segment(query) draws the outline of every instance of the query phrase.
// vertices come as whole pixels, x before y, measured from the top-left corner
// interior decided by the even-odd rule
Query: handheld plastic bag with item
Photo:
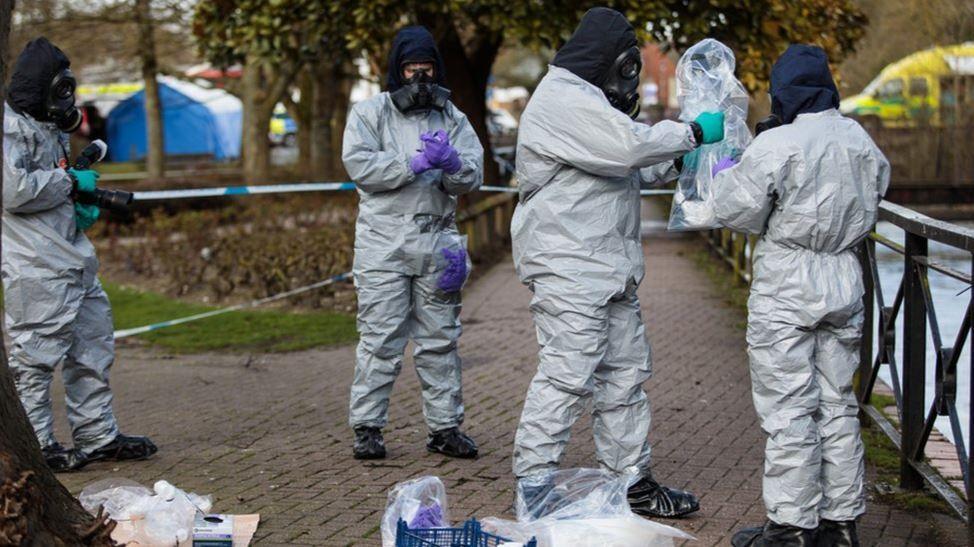
[[[519,481],[516,505],[517,522],[488,518],[483,520],[484,529],[516,541],[525,541],[535,536],[539,547],[672,547],[674,539],[694,539],[678,529],[637,517],[630,509],[627,497],[628,488],[638,478],[634,475],[617,475],[600,470],[580,468],[555,471],[547,475]]]
[[[472,263],[466,250],[466,237],[454,232],[447,231],[440,234],[437,239],[434,251],[434,258],[436,265],[436,270],[439,274],[437,280],[437,291],[443,295],[451,295],[461,291],[472,269]]]
[[[434,476],[424,476],[397,484],[388,495],[388,502],[381,523],[382,547],[395,547],[397,523],[402,518],[410,528],[426,528],[449,527],[450,523],[447,508],[447,500],[445,487],[440,479]]]
[[[118,523],[112,535],[116,541],[133,545],[158,546],[172,546],[191,538],[196,513],[208,513],[212,507],[212,497],[185,492],[165,481],[157,481],[151,490],[131,480],[115,478],[108,478],[91,484],[84,488],[79,496],[79,500],[84,508],[95,515],[101,505],[106,513]]]
[[[688,123],[704,112],[722,111],[725,115],[725,138],[717,143],[700,146],[685,157],[673,200],[668,229],[674,231],[711,229],[719,227],[714,213],[712,190],[712,168],[724,157],[739,157],[752,138],[747,127],[748,95],[741,83],[734,77],[735,61],[733,52],[719,41],[707,38],[689,48],[679,60],[676,71],[678,89],[677,95],[681,110],[680,119]]]

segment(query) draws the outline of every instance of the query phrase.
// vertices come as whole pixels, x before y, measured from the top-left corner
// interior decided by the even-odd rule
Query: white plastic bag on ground
[[[515,541],[526,542],[533,536],[537,539],[539,547],[671,547],[674,539],[693,539],[691,536],[675,528],[647,520],[632,513],[627,498],[628,487],[637,479],[630,475],[619,476],[596,469],[569,469],[554,472],[532,481],[523,481],[519,484],[516,506],[518,522],[488,517],[482,521],[485,530]]]
[[[444,485],[437,476],[424,476],[397,484],[389,493],[387,506],[381,523],[382,547],[395,547],[397,523],[401,518],[412,528],[450,527],[450,523],[447,508],[447,499]]]
[[[164,481],[157,481],[152,490],[126,479],[111,478],[95,482],[85,487],[79,496],[79,500],[84,508],[95,515],[101,505],[107,514],[119,523],[112,535],[116,541],[145,546],[171,546],[191,538],[196,512],[208,513],[212,507],[211,496],[200,496],[194,493],[187,493]]]
[[[668,229],[676,231],[719,228],[713,209],[711,188],[713,166],[725,156],[739,157],[752,138],[747,126],[748,93],[734,75],[735,61],[733,52],[719,41],[707,38],[689,48],[680,59],[676,68],[677,96],[681,110],[680,119],[688,123],[704,112],[721,111],[725,113],[725,137],[721,142],[701,146],[686,156],[673,200]]]

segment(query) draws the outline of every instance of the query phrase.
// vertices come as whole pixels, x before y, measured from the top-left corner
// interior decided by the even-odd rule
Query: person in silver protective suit
[[[838,113],[839,98],[824,51],[815,46],[793,45],[776,61],[771,74],[772,114],[778,123],[761,123],[763,130],[746,150],[737,165],[726,161],[712,183],[717,220],[728,228],[761,236],[755,248],[747,333],[754,405],[767,438],[763,491],[768,520],[764,526],[742,530],[732,538],[734,546],[858,545],[854,520],[864,512],[863,451],[852,381],[859,363],[859,348],[863,317],[863,281],[856,248],[874,227],[879,203],[888,186],[891,167],[862,126]]]
[[[354,456],[359,459],[384,458],[386,451],[381,430],[386,425],[390,393],[401,368],[404,350],[410,337],[415,343],[414,360],[423,391],[424,414],[429,431],[427,450],[461,458],[477,457],[477,444],[458,429],[464,418],[461,384],[461,362],[457,348],[460,335],[461,289],[470,269],[464,239],[458,232],[455,220],[457,196],[476,190],[483,180],[483,148],[467,118],[449,99],[441,57],[429,32],[421,26],[405,27],[397,33],[390,53],[386,91],[352,107],[344,134],[343,159],[347,171],[357,186],[360,199],[356,231],[353,273],[357,289],[359,342],[356,355],[356,369],[351,391],[349,421],[355,433]]]
[[[512,223],[513,253],[518,276],[534,292],[530,305],[540,345],[538,372],[530,384],[515,440],[513,468],[522,496],[528,503],[551,487],[545,477],[558,467],[571,431],[590,395],[594,400],[594,434],[598,461],[603,468],[618,473],[634,473],[639,479],[628,491],[633,511],[646,516],[681,516],[698,510],[700,504],[692,494],[663,487],[653,479],[650,469],[650,405],[641,385],[651,377],[651,356],[636,292],[645,272],[640,236],[640,182],[656,184],[677,178],[681,158],[701,144],[723,139],[723,114],[706,113],[690,124],[666,121],[650,126],[633,121],[639,110],[638,83],[642,60],[633,28],[622,14],[607,8],[589,9],[568,42],[559,50],[521,117],[516,157],[520,199]]]
[[[114,360],[113,327],[110,303],[97,278],[98,262],[95,251],[84,232],[98,217],[98,207],[74,202],[76,192],[93,192],[98,178],[94,171],[68,169],[68,132],[76,130],[82,118],[74,104],[75,81],[66,55],[43,37],[29,42],[18,58],[11,78],[4,114],[3,162],[2,273],[6,327],[11,339],[9,358],[18,392],[49,466],[56,471],[75,470],[90,462],[105,459],[143,459],[157,451],[150,439],[120,434],[112,408],[112,392],[109,385],[109,370]],[[52,372],[61,365],[66,405],[74,443],[72,450],[64,447],[54,438],[51,393]]]

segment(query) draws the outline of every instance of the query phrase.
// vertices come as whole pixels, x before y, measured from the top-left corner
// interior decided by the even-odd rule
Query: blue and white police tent
[[[194,84],[169,77],[159,77],[159,92],[162,108],[164,148],[166,156],[210,156],[218,161],[240,157],[242,120],[242,105],[240,100],[224,90],[204,88]],[[144,89],[119,102],[110,112],[107,119],[107,138],[110,161],[135,161],[144,159],[147,154],[147,145]]]

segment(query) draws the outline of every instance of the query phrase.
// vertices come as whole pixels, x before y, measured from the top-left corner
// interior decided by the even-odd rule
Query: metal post
[[[874,281],[872,273],[873,264],[872,259],[875,255],[875,241],[870,238],[866,238],[859,250],[864,291],[863,295],[864,315],[860,345],[860,363],[856,380],[856,389],[860,403],[866,401],[868,384],[872,372],[873,358],[873,343],[875,332],[875,294]]]
[[[967,517],[969,545],[974,545],[974,456],[974,443],[969,440],[967,445],[968,451],[968,464],[967,475],[968,479],[965,490],[967,505]],[[974,306],[969,306],[970,322],[972,330],[969,334],[968,342],[972,348],[970,352],[971,361],[970,368],[971,373],[969,377],[969,394],[974,394]],[[969,434],[974,435],[974,413],[969,405],[968,411],[969,429]],[[974,257],[972,257],[971,275],[974,277]],[[974,304],[974,291],[972,289],[970,299]],[[962,438],[955,442],[965,442]],[[963,348],[954,348],[959,352]],[[957,366],[961,366],[959,362]]]
[[[925,414],[926,315],[920,276],[915,258],[927,256],[928,241],[923,237],[906,231],[905,237],[904,272],[903,369],[903,410],[900,481],[903,488],[915,490],[923,488],[923,478],[911,464],[909,455],[914,454],[923,433]]]

